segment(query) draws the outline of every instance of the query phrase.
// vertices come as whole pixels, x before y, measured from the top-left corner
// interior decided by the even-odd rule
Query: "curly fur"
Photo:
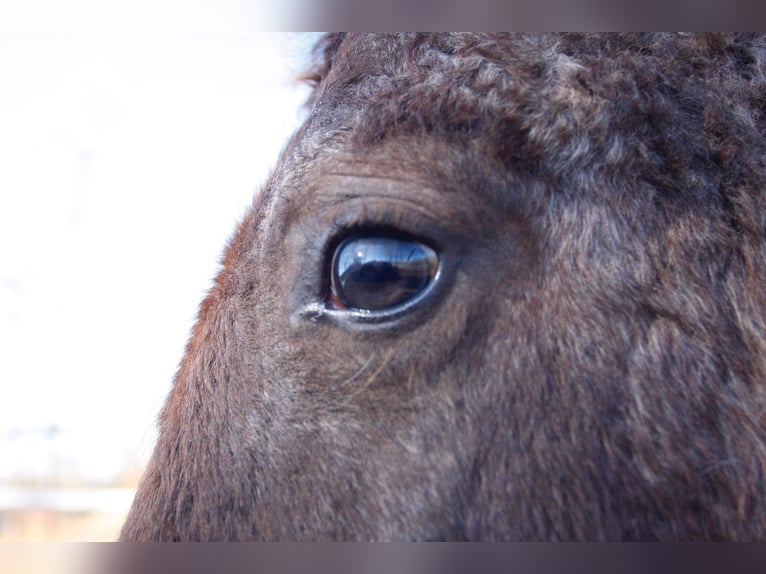
[[[305,75],[314,85],[308,119],[285,149],[279,164],[226,249],[222,270],[204,303],[161,419],[159,442],[121,535],[121,540],[330,539],[393,540],[763,540],[766,536],[766,145],[766,40],[760,35],[614,34],[610,35],[414,34],[331,34],[318,45],[319,62]],[[359,329],[322,313],[301,314],[302,304],[324,297],[327,253],[338,235],[367,225],[397,229],[437,244],[445,259],[443,289],[400,321]]]

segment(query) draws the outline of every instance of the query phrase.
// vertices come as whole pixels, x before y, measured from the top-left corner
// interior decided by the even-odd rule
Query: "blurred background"
[[[199,304],[214,277],[224,244],[272,167],[283,144],[302,119],[307,88],[294,80],[307,61],[316,34],[257,32],[268,27],[250,2],[211,3],[207,12],[194,3],[124,2],[119,10],[107,2],[6,2],[0,5],[0,407],[0,540],[114,540],[156,439],[155,420],[171,384]]]

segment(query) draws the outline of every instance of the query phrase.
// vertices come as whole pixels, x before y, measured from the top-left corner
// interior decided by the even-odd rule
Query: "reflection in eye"
[[[333,257],[331,277],[331,296],[334,303],[342,307],[366,310],[381,310],[404,303],[422,291],[434,277],[438,266],[438,256],[432,248],[418,242],[382,236],[355,236],[344,241],[337,248]]]

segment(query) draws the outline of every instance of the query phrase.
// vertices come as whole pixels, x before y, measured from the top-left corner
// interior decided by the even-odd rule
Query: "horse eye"
[[[404,303],[424,290],[434,277],[438,266],[439,258],[434,250],[419,242],[383,236],[354,236],[339,244],[334,254],[331,273],[331,302],[338,307],[372,311],[386,309]]]

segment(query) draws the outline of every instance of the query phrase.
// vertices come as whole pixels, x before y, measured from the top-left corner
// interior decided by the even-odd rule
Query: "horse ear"
[[[298,81],[305,82],[312,88],[312,92],[306,104],[307,107],[312,108],[317,92],[317,88],[328,74],[332,67],[334,58],[339,48],[346,36],[346,33],[341,32],[325,33],[314,46],[313,51],[312,64],[308,69],[298,76]]]

